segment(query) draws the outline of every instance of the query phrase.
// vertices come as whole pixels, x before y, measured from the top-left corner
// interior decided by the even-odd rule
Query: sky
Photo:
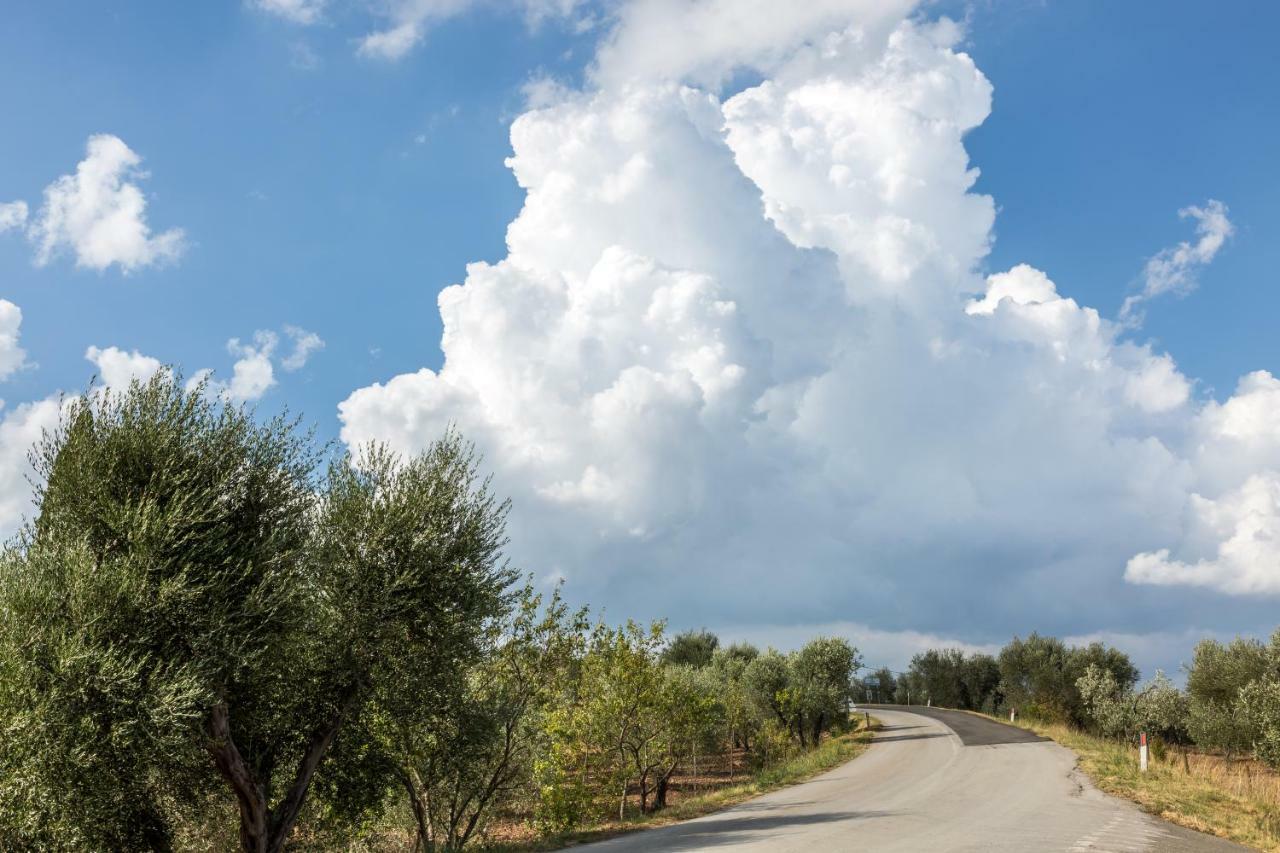
[[[412,453],[455,423],[483,452],[497,488],[513,497],[511,557],[519,567],[616,617],[655,618],[787,648],[820,631],[849,635],[871,663],[902,667],[913,652],[937,643],[984,650],[1032,630],[1120,644],[1149,672],[1177,669],[1198,637],[1270,633],[1280,581],[1280,337],[1275,336],[1280,215],[1280,75],[1268,40],[1280,12],[1257,4],[858,0],[252,0],[197,4],[138,2],[93,6],[54,0],[9,8],[0,36],[0,110],[10,128],[0,143],[0,533],[12,533],[30,511],[25,448],[57,419],[59,393],[127,382],[170,364],[232,402],[300,413],[339,448],[378,440]]]

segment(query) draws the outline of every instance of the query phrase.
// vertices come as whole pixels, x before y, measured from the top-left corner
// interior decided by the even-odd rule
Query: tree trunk
[[[274,809],[269,806],[264,786],[257,780],[235,744],[230,728],[228,706],[220,702],[211,709],[206,727],[211,739],[208,748],[220,772],[236,796],[239,810],[241,849],[247,853],[280,853],[294,826],[313,776],[344,719],[354,708],[359,696],[359,690],[353,687],[332,718],[314,733],[298,766],[293,783],[280,803]]]
[[[640,775],[639,783],[640,813],[643,815],[649,812],[649,804],[648,799],[650,791],[649,784],[649,774],[647,770]]]
[[[819,745],[825,719],[825,715],[820,713],[813,724],[812,735],[812,744],[815,748]]]
[[[667,797],[670,780],[678,766],[678,760],[672,763],[659,777],[657,783],[654,797],[653,810],[658,811],[667,807]]]
[[[420,849],[425,853],[429,853],[432,847],[428,820],[424,805],[411,778],[407,775],[401,774],[401,782],[405,789],[414,817],[417,830],[414,847],[415,852]]]
[[[207,726],[211,741],[208,747],[220,772],[232,789],[237,799],[240,818],[240,835],[241,849],[247,853],[266,853],[268,842],[268,810],[263,790],[244,761],[230,733],[228,708],[225,703],[218,703],[211,711]]]

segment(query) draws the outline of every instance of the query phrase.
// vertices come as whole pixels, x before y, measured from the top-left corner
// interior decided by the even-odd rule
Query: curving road
[[[1162,853],[1212,853],[1247,849],[1146,816],[1133,804],[1099,793],[1075,767],[1074,753],[1023,730],[960,712],[879,706],[873,712],[886,726],[866,753],[855,760],[814,779],[702,818],[574,848],[607,853],[732,849],[776,853],[810,851],[1000,851],[1023,853],[1030,851],[1158,851]]]

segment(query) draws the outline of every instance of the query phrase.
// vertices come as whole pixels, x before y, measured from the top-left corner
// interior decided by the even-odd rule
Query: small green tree
[[[1191,738],[1201,747],[1222,750],[1229,760],[1236,755],[1249,753],[1261,734],[1259,716],[1246,709],[1241,700],[1241,693],[1251,685],[1267,677],[1272,668],[1272,649],[1276,644],[1274,637],[1271,648],[1256,640],[1237,638],[1227,645],[1212,639],[1203,639],[1195,647],[1191,664],[1187,669],[1187,692],[1189,696],[1189,714],[1188,727]]]
[[[686,665],[668,665],[663,671],[662,704],[660,712],[667,722],[661,740],[665,763],[659,768],[654,797],[654,809],[665,809],[671,780],[677,770],[697,756],[718,753],[723,745],[722,734],[726,720],[725,707],[720,701],[718,686],[712,673]]]
[[[585,610],[571,611],[556,590],[546,603],[526,585],[510,617],[493,623],[481,654],[469,663],[450,701],[438,705],[423,703],[418,714],[376,713],[374,731],[411,805],[422,849],[460,850],[481,831],[496,806],[519,796],[534,777],[535,763],[545,748],[545,717],[556,702],[564,700],[569,674],[581,652],[586,624]]]
[[[801,744],[805,746],[805,735],[807,731],[809,745],[817,746],[822,735],[835,723],[845,721],[853,690],[853,676],[861,664],[859,653],[849,642],[841,638],[821,637],[811,641],[789,657],[791,687],[796,703],[797,727],[800,733]]]
[[[746,668],[760,654],[754,646],[734,645],[724,649],[718,649],[713,657],[711,671],[718,687],[718,697],[723,708],[728,732],[727,740],[732,747],[749,749],[759,726],[759,716],[744,679]]]
[[[676,635],[662,654],[662,661],[669,664],[686,665],[698,668],[709,665],[719,646],[719,638],[712,632],[703,629],[696,631],[685,631]]]
[[[1280,680],[1268,677],[1254,680],[1242,689],[1239,696],[1239,715],[1252,736],[1252,747],[1255,757],[1273,768],[1280,768]]]

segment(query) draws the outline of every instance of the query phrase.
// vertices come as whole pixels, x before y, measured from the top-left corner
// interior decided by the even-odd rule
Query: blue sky
[[[20,228],[0,234],[0,297],[20,306],[26,364],[0,383],[5,410],[87,385],[93,372],[85,348],[114,346],[195,370],[232,371],[226,341],[269,329],[282,337],[274,380],[258,405],[300,411],[329,440],[340,436],[337,405],[358,390],[443,364],[439,291],[468,279],[468,263],[503,261],[506,230],[526,199],[508,166],[511,122],[527,109],[527,83],[546,78],[613,98],[605,75],[590,75],[599,43],[627,46],[668,25],[654,9],[714,7],[712,0],[631,0],[606,5],[566,0],[539,22],[494,2],[421,23],[423,40],[397,58],[364,56],[359,40],[398,21],[357,0],[329,0],[308,25],[246,2],[82,4],[54,1],[12,6],[0,31],[0,109],[11,131],[0,136],[0,203],[25,199],[34,223],[45,186],[75,169],[92,134],[113,134],[142,158],[145,218],[153,234],[181,227],[187,246],[176,261],[132,270],[80,268],[68,251],[39,267]],[[962,138],[972,165],[982,171],[973,191],[994,197],[993,249],[971,272],[979,277],[1025,264],[1047,272],[1060,294],[1115,320],[1125,298],[1141,289],[1146,261],[1196,234],[1179,209],[1217,199],[1227,206],[1233,231],[1220,251],[1194,270],[1195,290],[1146,302],[1144,323],[1116,337],[1170,355],[1191,389],[1188,400],[1137,427],[1117,413],[1112,437],[1153,436],[1171,449],[1177,501],[1125,505],[1150,528],[1100,531],[1105,557],[1074,532],[1054,529],[1042,550],[1009,543],[1028,528],[1015,511],[988,507],[972,540],[952,541],[946,508],[909,548],[868,546],[882,562],[850,571],[877,604],[863,606],[837,592],[827,608],[796,604],[777,625],[756,613],[703,603],[706,586],[679,587],[680,552],[726,560],[722,522],[653,486],[637,504],[593,508],[598,537],[574,543],[540,538],[523,561],[541,575],[580,581],[583,597],[647,617],[667,606],[612,576],[583,568],[590,560],[661,563],[652,584],[674,583],[686,603],[666,609],[676,624],[730,626],[757,637],[785,637],[793,627],[852,623],[874,633],[890,656],[918,641],[884,639],[910,630],[980,646],[1027,625],[1013,617],[1042,576],[1065,588],[1096,571],[1098,589],[1145,597],[1136,617],[1115,608],[1085,618],[1066,605],[1044,618],[1060,634],[1144,637],[1267,630],[1264,599],[1280,587],[1261,569],[1225,569],[1225,557],[1188,582],[1177,567],[1214,557],[1192,494],[1232,507],[1245,500],[1245,474],[1271,475],[1271,456],[1210,464],[1188,448],[1249,371],[1280,373],[1278,242],[1268,236],[1280,226],[1280,77],[1270,42],[1280,11],[1262,3],[984,2],[927,4],[902,16],[921,27],[943,14],[964,22],[965,34],[948,50],[968,53],[994,88],[991,115]],[[489,402],[431,405],[422,422],[472,421],[504,484],[536,503],[574,479],[579,497],[608,464],[584,451],[572,478],[529,479],[520,455],[505,456],[524,426],[483,421]],[[927,571],[951,572],[956,583],[990,582],[991,609],[948,615],[941,604],[922,617],[883,604]],[[691,60],[684,81],[726,97],[774,74],[754,44],[724,47],[736,84],[718,89]],[[315,332],[325,343],[296,373],[282,370],[287,325]],[[1065,483],[1049,505],[1060,519],[1088,515],[1076,504],[1119,485]],[[1125,579],[1126,559],[1168,544],[1174,555],[1155,569],[1153,587]],[[425,437],[351,418],[348,436],[382,438],[412,449]],[[709,450],[694,466],[707,476],[688,492],[711,496],[725,476]],[[823,542],[812,560],[833,578],[852,558]],[[500,320],[515,341],[539,321],[517,314]],[[928,570],[937,560],[947,544],[972,564]],[[826,17],[795,24],[811,40],[836,26]],[[524,351],[514,344],[496,364],[516,372]],[[516,532],[539,528],[540,509],[516,524]],[[491,364],[456,387],[472,387],[496,370]],[[620,234],[601,237],[602,245],[640,246]],[[471,314],[466,338],[487,341]],[[1009,364],[1028,356],[1016,348],[996,357]],[[873,512],[849,495],[848,513]],[[678,51],[658,38],[650,52]],[[932,453],[947,444],[921,434]],[[645,164],[671,165],[658,150]],[[989,579],[983,565],[1009,563]]]

